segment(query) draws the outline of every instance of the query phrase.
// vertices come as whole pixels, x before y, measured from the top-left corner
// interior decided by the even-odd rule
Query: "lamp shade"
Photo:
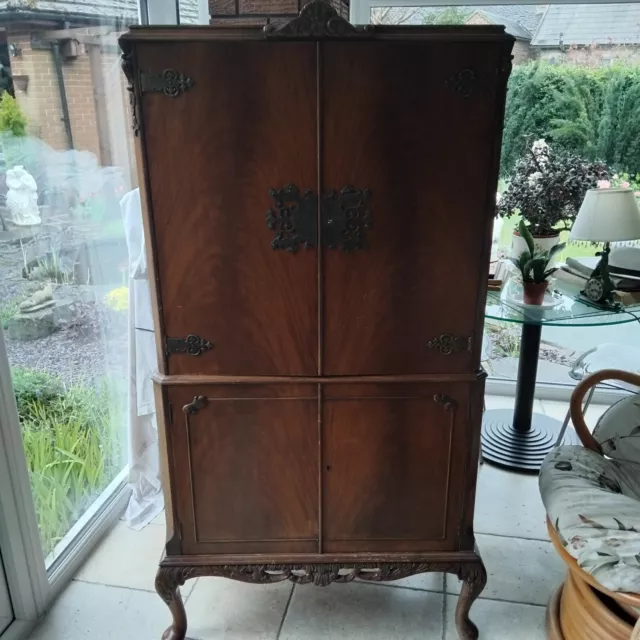
[[[588,189],[571,231],[571,239],[601,242],[609,242],[624,241],[640,239],[640,210],[633,189],[616,188]]]

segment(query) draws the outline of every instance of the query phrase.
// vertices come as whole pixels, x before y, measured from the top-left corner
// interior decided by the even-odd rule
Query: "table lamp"
[[[628,188],[588,189],[570,234],[571,240],[582,240],[605,243],[603,251],[596,254],[601,256],[600,261],[592,273],[581,293],[590,301],[605,306],[616,307],[613,298],[614,285],[610,277],[608,264],[610,249],[609,242],[626,241],[640,239],[640,210],[633,190]]]

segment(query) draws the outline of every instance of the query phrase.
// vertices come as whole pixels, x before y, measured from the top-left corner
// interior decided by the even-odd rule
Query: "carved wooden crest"
[[[312,0],[303,7],[298,16],[277,30],[271,25],[267,25],[264,30],[267,36],[298,38],[325,38],[364,35],[364,31],[357,28],[342,17],[337,12],[327,0]]]

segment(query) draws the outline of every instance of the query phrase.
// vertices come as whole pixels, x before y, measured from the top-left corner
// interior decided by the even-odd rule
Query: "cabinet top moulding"
[[[327,0],[311,0],[302,9],[299,16],[278,28],[269,23],[264,27],[248,27],[234,28],[203,26],[176,26],[146,27],[132,26],[129,32],[119,39],[124,49],[129,40],[185,40],[192,41],[218,39],[281,40],[375,40],[380,39],[470,41],[513,41],[513,37],[506,34],[504,26],[496,25],[447,26],[385,26],[373,25],[355,26],[339,15]]]
[[[169,41],[184,42],[195,42],[217,40],[238,40],[281,41],[276,32],[271,35],[265,32],[263,27],[247,26],[239,28],[234,27],[194,25],[188,26],[131,26],[128,32],[120,36],[119,41],[123,49],[129,42],[165,42]],[[459,42],[498,41],[511,41],[511,36],[507,35],[502,26],[490,26],[468,25],[462,30],[456,27],[442,26],[416,26],[396,27],[375,25],[366,30],[360,27],[354,27],[359,30],[358,40],[401,40],[405,41],[420,40]],[[286,40],[320,40],[324,39],[337,40],[352,40],[350,36],[318,37],[310,36],[295,38],[287,37]]]

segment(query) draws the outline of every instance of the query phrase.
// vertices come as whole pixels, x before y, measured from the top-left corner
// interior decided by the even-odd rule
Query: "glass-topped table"
[[[484,318],[522,324],[521,344],[518,370],[514,411],[501,409],[486,411],[483,418],[482,441],[482,454],[485,461],[507,468],[537,472],[543,459],[555,444],[561,425],[559,421],[541,414],[533,413],[534,397],[542,327],[553,326],[572,328],[621,324],[640,321],[640,306],[628,307],[618,312],[593,306],[577,299],[580,289],[569,287],[554,290],[558,305],[547,309],[520,306],[502,292],[488,292]],[[568,429],[563,442],[578,443],[574,431]]]

